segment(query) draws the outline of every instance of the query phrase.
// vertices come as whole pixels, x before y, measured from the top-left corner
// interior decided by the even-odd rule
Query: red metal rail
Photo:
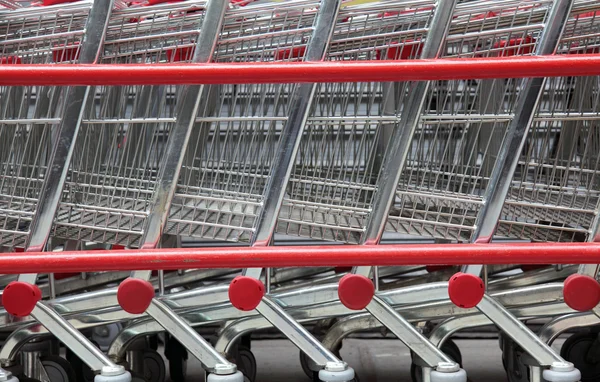
[[[254,83],[303,83],[326,82],[392,82],[401,81],[541,77],[574,76],[591,76],[600,75],[600,53],[589,55],[572,55],[482,58],[420,60],[293,63],[174,64],[136,65],[1,65],[0,70],[0,85],[11,86],[40,85],[149,85],[174,84],[231,84]]]
[[[346,246],[290,246],[254,248],[245,247],[136,250],[20,253],[6,253],[0,255],[0,274],[77,272],[131,270],[166,270],[200,268],[294,267],[343,266],[377,265],[384,266],[415,265],[506,264],[600,264],[600,243],[546,243],[532,244],[512,243],[508,244],[441,244],[409,245]]]

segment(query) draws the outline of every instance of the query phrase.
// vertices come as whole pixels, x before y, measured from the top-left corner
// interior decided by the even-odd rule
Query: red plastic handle
[[[75,272],[147,270],[171,270],[204,268],[239,269],[257,267],[265,268],[288,267],[390,266],[419,265],[507,264],[600,264],[600,245],[596,243],[507,243],[503,244],[423,244],[360,246],[302,246],[198,248],[160,249],[151,250],[97,251],[4,253],[0,258],[0,268],[3,274]]]
[[[5,65],[0,72],[0,86],[85,86],[211,84],[312,83],[422,81],[479,79],[504,78],[590,76],[600,76],[600,54],[575,54],[571,55],[508,57],[420,60],[371,61],[243,63],[176,64],[64,65]]]

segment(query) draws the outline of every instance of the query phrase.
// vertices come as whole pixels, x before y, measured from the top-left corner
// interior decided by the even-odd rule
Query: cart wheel
[[[449,357],[456,362],[462,367],[462,355],[459,348],[454,341],[450,340],[446,340],[442,345],[441,350]],[[422,372],[422,368],[414,363],[411,363],[411,368],[410,372],[411,376],[411,380],[414,382],[421,382],[423,379]]]
[[[166,369],[164,361],[160,354],[154,350],[146,350],[143,352],[144,368],[144,378],[146,382],[164,382],[166,378]]]
[[[255,357],[250,349],[243,345],[240,345],[237,350],[237,358],[236,362],[239,370],[250,382],[254,382],[256,380],[257,370],[257,366]]]
[[[314,372],[309,366],[309,358],[304,352],[300,351],[299,355],[301,367],[302,367],[303,371],[307,377],[311,380],[313,380],[314,376]],[[342,360],[341,353],[340,355],[343,342],[340,342],[336,349],[331,350],[334,355],[340,360]]]
[[[74,372],[75,377],[75,381],[80,382],[94,382],[95,375],[94,371],[78,357],[68,348],[67,349],[66,358],[71,367]],[[98,347],[97,341],[91,340],[91,342]]]
[[[565,360],[574,364],[576,368],[580,371],[582,375],[581,382],[600,381],[600,343],[597,333],[582,332],[571,335],[564,343],[560,353]]]
[[[321,382],[318,375],[320,373],[317,371],[312,371],[311,378],[312,380],[317,382]],[[360,382],[358,375],[357,375],[355,371],[355,376],[353,380],[348,382]]]
[[[507,382],[526,382],[530,381],[530,375],[529,368],[520,361],[520,357],[517,353],[514,363],[516,368],[510,369],[506,359],[506,356],[503,352],[502,357],[502,363],[507,375]],[[520,353],[522,349],[517,349],[516,352]]]
[[[45,356],[40,359],[41,363],[43,366],[49,378],[50,382],[77,382],[76,375],[70,363],[65,359],[59,356]]]
[[[251,335],[244,335],[246,336],[242,336],[240,340],[240,345],[245,347],[246,348],[251,350]]]
[[[91,334],[91,340],[95,343],[97,347],[104,351],[108,349],[115,337],[122,331],[123,327],[122,323],[116,323],[112,324],[106,325],[100,327],[94,328]]]
[[[299,356],[302,369],[306,376],[311,380],[315,380],[314,378],[315,372],[309,368],[308,364],[309,360],[307,355],[304,352],[300,351]]]
[[[132,377],[131,382],[147,382],[147,380],[143,378],[138,375],[136,375],[132,374]]]
[[[165,345],[165,356],[169,362],[169,367],[170,379],[174,382],[185,382],[187,374],[187,365],[188,353],[184,346],[179,343],[176,339],[169,337]]]
[[[19,379],[19,382],[42,382],[39,380],[22,376],[22,377],[17,378]]]
[[[150,349],[155,351],[158,350],[159,344],[159,339],[158,335],[150,335],[152,336],[148,336],[148,345]]]

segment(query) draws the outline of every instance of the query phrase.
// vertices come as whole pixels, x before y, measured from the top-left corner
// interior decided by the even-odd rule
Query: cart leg
[[[264,296],[259,304],[255,309],[274,326],[279,329],[302,351],[307,354],[309,358],[326,371],[324,374],[325,378],[334,378],[333,380],[322,380],[326,382],[351,381],[354,377],[354,370],[348,366],[345,362],[340,361],[331,351],[326,348],[312,336],[309,332],[278,305],[266,296]],[[345,378],[351,375],[347,380],[335,378]]]
[[[461,367],[435,346],[411,324],[378,296],[374,296],[372,300],[367,306],[367,310],[376,318],[389,329],[427,364],[425,365],[436,369],[431,373],[431,382],[467,382],[467,373],[461,369]]]

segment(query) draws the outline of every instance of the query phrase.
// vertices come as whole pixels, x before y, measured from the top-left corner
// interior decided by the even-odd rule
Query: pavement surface
[[[410,351],[400,341],[391,339],[346,339],[341,354],[343,359],[353,367],[360,378],[360,382],[411,382],[410,373]],[[300,365],[298,350],[287,340],[257,340],[252,342],[252,349],[257,361],[257,382],[309,382]],[[501,354],[497,339],[468,339],[455,341],[462,353],[464,367],[469,375],[469,380],[473,382],[506,382],[507,378],[502,365]],[[188,382],[203,382],[203,372],[197,361],[190,359],[188,363]],[[558,340],[555,348],[561,346]]]

